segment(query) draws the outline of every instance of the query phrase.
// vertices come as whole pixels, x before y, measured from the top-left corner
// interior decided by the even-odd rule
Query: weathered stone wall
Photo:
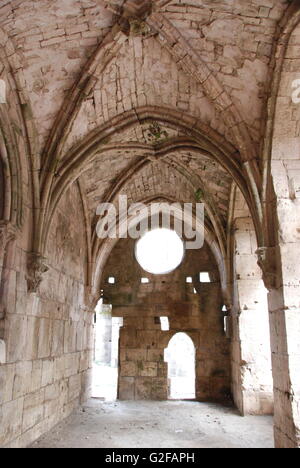
[[[90,334],[91,318],[85,314],[82,319],[84,273],[78,266],[88,257],[90,281],[99,251],[90,231],[99,201],[113,199],[123,190],[135,200],[159,196],[169,200],[193,201],[201,193],[208,209],[210,230],[226,263],[234,260],[225,256],[229,243],[230,195],[232,182],[243,188],[258,235],[265,282],[270,290],[269,302],[275,395],[275,430],[277,446],[299,446],[299,263],[299,104],[292,101],[293,81],[299,79],[299,26],[291,35],[291,23],[280,39],[275,57],[276,42],[289,16],[294,12],[293,27],[298,23],[299,2],[286,0],[189,0],[153,1],[153,9],[142,23],[129,27],[121,9],[115,9],[115,2],[92,0],[29,0],[25,2],[5,0],[0,4],[0,78],[7,84],[7,104],[0,106],[0,153],[5,179],[4,209],[0,208],[0,252],[1,280],[0,335],[1,443],[25,444],[69,411],[78,394],[78,376],[86,364],[70,371],[66,359],[77,359],[90,346],[80,340],[86,328]],[[252,362],[254,343],[265,352],[267,339],[256,341],[253,320],[265,306],[243,298],[248,279],[243,277],[237,282],[235,309],[236,326],[234,340],[240,354],[234,354],[234,388],[239,407],[245,408],[244,394],[252,390],[264,395],[269,384],[254,381],[259,371]],[[49,228],[49,221],[61,194],[78,176],[86,198],[87,237],[90,245],[89,255],[77,247],[86,243],[81,226],[72,210],[70,200],[57,214],[46,253],[43,239]],[[203,305],[179,280],[179,297],[172,302],[190,306],[186,322],[190,335],[201,326],[207,333],[198,332],[199,350],[210,330],[206,322],[215,313],[213,324],[217,323],[220,304]],[[59,379],[54,369],[55,382],[69,385],[67,401],[55,405],[57,413],[49,418],[46,412],[47,363],[59,369],[60,358],[63,363]],[[38,293],[28,294],[26,277],[28,254],[32,251],[46,257],[49,268]],[[129,319],[140,316],[141,304],[146,310],[154,296],[139,284],[143,298],[127,302],[127,310],[135,307]],[[262,220],[267,182],[271,172],[276,196],[271,200],[273,215]],[[264,136],[266,113],[271,113],[277,100],[275,127],[269,121],[264,157],[260,145]],[[81,235],[76,239],[60,230],[65,226],[73,226],[74,219]],[[19,390],[19,371],[37,383]],[[254,258],[235,260],[242,271],[249,264],[252,270]],[[280,88],[276,90],[282,55],[286,55]],[[205,370],[209,380],[219,368]],[[273,94],[268,88],[275,68]],[[170,313],[175,332],[177,318]],[[255,398],[254,405],[261,407],[261,398]],[[266,166],[272,151],[272,168]],[[151,321],[150,334],[158,332]],[[164,302],[157,296],[158,311]],[[248,370],[242,379],[244,361]],[[198,397],[204,387],[204,379],[198,391]],[[149,318],[156,317],[150,306]],[[255,284],[260,295],[261,281]],[[264,235],[269,225],[270,239]],[[136,328],[135,337],[144,330]],[[201,363],[198,375],[206,367]],[[161,146],[170,150],[163,154]],[[215,283],[207,288],[219,288]]]
[[[298,24],[291,35],[285,54],[281,79],[276,102],[276,111],[274,125],[274,138],[272,144],[272,175],[275,193],[275,198],[271,201],[275,214],[276,232],[275,248],[270,251],[268,264],[266,264],[270,285],[269,303],[271,326],[271,337],[274,383],[275,417],[275,437],[276,445],[281,448],[289,448],[300,447],[300,384],[299,380],[300,370],[300,316],[299,312],[300,308],[299,294],[300,288],[300,264],[299,260],[300,238],[299,232],[300,220],[300,158],[299,154],[300,146],[300,104],[298,99],[299,95],[299,84],[296,88],[293,84],[295,80],[300,80],[300,61],[299,57],[300,37],[300,28]],[[276,275],[276,265],[281,274]]]
[[[257,263],[257,241],[251,218],[245,217],[240,218],[236,217],[234,225],[234,240],[235,244],[234,265],[234,306],[231,312],[232,320],[232,383],[234,399],[237,406],[242,414],[273,414],[273,386],[270,341],[270,330],[267,297],[267,292],[262,279],[262,272]]]
[[[27,293],[26,269],[27,255],[22,246],[26,243],[24,235],[10,250],[9,263],[4,271],[0,270],[6,280],[5,290],[8,294],[5,320],[4,341],[6,345],[6,360],[0,364],[0,446],[25,447],[68,415],[88,393],[93,344],[93,335],[92,314],[88,313],[84,305],[85,260],[86,256],[83,216],[77,187],[73,186],[61,203],[51,227],[46,260],[49,270],[44,276],[38,293]]]
[[[168,399],[167,363],[164,362],[164,352],[171,338],[178,332],[186,332],[192,339],[196,348],[196,397],[200,400],[227,400],[230,396],[230,355],[229,342],[225,335],[222,311],[223,304],[218,272],[214,258],[206,246],[198,251],[187,251],[184,261],[180,267],[169,275],[151,275],[142,270],[134,257],[134,240],[121,240],[114,249],[104,270],[102,287],[105,302],[113,305],[113,317],[124,317],[124,326],[121,330],[120,339],[120,362],[119,395],[120,399]],[[203,270],[211,273],[213,283],[199,283],[199,274]],[[161,331],[159,317],[169,317],[170,331]],[[116,284],[111,285],[106,282],[110,276],[116,278]],[[186,277],[193,277],[193,284],[186,284]],[[149,278],[149,284],[141,284],[141,278]],[[196,288],[197,294],[193,293]]]

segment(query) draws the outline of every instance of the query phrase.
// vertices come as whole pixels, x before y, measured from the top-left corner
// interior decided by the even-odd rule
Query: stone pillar
[[[251,218],[238,218],[235,224],[235,279],[234,306],[232,312],[232,355],[233,391],[235,402],[242,414],[273,414],[273,385],[271,367],[270,337],[268,311],[267,292],[262,279],[262,273],[257,263],[257,246],[255,232]]]
[[[0,307],[0,340],[1,338],[0,347],[0,364],[4,363],[6,359],[6,348],[4,340],[5,316],[7,307],[9,306],[8,302],[10,297],[9,292],[9,281],[10,271],[6,269],[7,261],[8,249],[10,245],[15,239],[16,235],[16,231],[14,226],[12,226],[9,222],[1,221],[0,224],[0,296],[1,300]]]
[[[273,215],[268,220],[270,234],[274,236],[271,241],[275,248],[265,250],[264,263],[265,282],[270,291],[269,301],[274,387],[275,416],[274,420],[275,432],[275,440],[277,448],[293,448],[300,447],[300,290],[300,107],[298,99],[294,99],[298,92],[295,87],[300,75],[300,59],[299,55],[300,39],[300,24],[298,23],[289,38],[289,46],[284,50],[286,54],[281,72],[281,82],[276,96],[271,96],[270,99],[277,99],[273,125],[271,170],[272,182],[275,194],[274,199],[268,200]],[[281,47],[284,48],[284,40]]]
[[[299,260],[300,240],[296,240],[295,236],[299,236],[298,231],[299,205],[290,201],[277,200],[277,206],[279,229],[281,236],[281,242],[277,247],[266,251],[263,259],[265,278],[265,282],[270,291],[268,300],[270,317],[272,358],[274,387],[274,404],[275,408],[274,421],[275,444],[277,448],[296,448],[300,447],[300,319],[300,264]],[[277,276],[275,276],[275,262],[277,266]]]
[[[274,423],[275,443],[277,448],[296,448],[300,447],[300,384],[299,378],[300,372],[300,343],[299,339],[300,333],[300,312],[293,307],[293,287],[288,286],[283,290],[272,290],[269,296],[272,354],[274,386],[274,398],[275,412]]]

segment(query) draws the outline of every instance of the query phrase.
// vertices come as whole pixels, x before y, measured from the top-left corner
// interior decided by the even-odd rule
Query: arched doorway
[[[120,328],[123,324],[123,318],[112,317],[112,305],[103,304],[103,299],[101,298],[95,310],[95,320],[94,324],[95,336],[95,345],[93,369],[93,378],[92,397],[102,399],[108,401],[116,401],[118,390],[119,342]]]
[[[168,346],[165,351],[165,360],[168,364],[169,399],[195,399],[196,395],[195,386],[195,347],[193,342],[189,336],[185,333],[177,333],[170,341]]]

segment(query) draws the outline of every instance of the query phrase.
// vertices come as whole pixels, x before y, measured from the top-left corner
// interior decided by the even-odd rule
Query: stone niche
[[[230,344],[224,332],[223,304],[218,269],[214,258],[210,250],[206,245],[198,251],[187,251],[183,263],[174,271],[167,275],[152,275],[144,271],[136,261],[134,251],[135,241],[128,239],[120,240],[112,252],[104,270],[102,288],[104,292],[104,303],[112,305],[112,313],[114,317],[123,317],[124,325],[120,332],[120,354],[118,396],[120,400],[168,400],[168,365],[164,360],[164,352],[173,336],[179,332],[185,332],[193,341],[196,351],[196,399],[200,401],[224,401],[230,399]],[[199,272],[210,272],[212,283],[200,283]],[[161,331],[160,317],[169,317],[170,331]],[[115,284],[108,284],[111,277],[115,278]],[[187,277],[192,277],[192,283],[187,283]],[[142,283],[142,278],[146,278],[150,282]]]

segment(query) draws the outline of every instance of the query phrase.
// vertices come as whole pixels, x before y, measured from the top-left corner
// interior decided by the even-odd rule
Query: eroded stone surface
[[[72,412],[89,392],[93,343],[92,313],[100,294],[100,280],[114,242],[98,243],[95,233],[97,203],[116,200],[121,193],[134,202],[152,199],[183,202],[204,201],[206,208],[207,243],[214,255],[220,283],[204,293],[208,303],[196,304],[180,283],[178,303],[188,305],[187,329],[201,348],[201,327],[211,325],[210,341],[217,336],[212,349],[223,350],[219,330],[214,329],[222,303],[227,305],[232,368],[229,376],[227,353],[224,362],[225,376],[212,378],[216,365],[210,361],[211,349],[198,359],[198,397],[208,398],[230,381],[235,400],[242,412],[269,412],[272,404],[267,326],[265,300],[260,299],[264,284],[268,288],[274,397],[276,446],[299,447],[299,192],[299,108],[297,82],[300,78],[298,3],[284,0],[219,1],[195,0],[118,1],[44,0],[22,2],[11,0],[0,3],[0,86],[0,170],[0,340],[6,345],[0,356],[0,446],[26,446]],[[160,333],[153,325],[154,304],[166,304],[166,297],[152,304],[147,291],[138,298],[124,300],[129,311],[122,337],[124,359],[121,366],[122,393],[125,398],[166,398],[166,369],[159,357],[163,348]],[[181,331],[185,325],[180,307],[171,312],[174,329]],[[140,301],[146,301],[145,322],[139,327]],[[204,321],[201,310],[210,311]],[[132,294],[132,287],[127,285],[126,294]],[[258,321],[261,333],[254,333]],[[140,344],[150,343],[150,350]],[[256,254],[262,274],[256,264]]]

